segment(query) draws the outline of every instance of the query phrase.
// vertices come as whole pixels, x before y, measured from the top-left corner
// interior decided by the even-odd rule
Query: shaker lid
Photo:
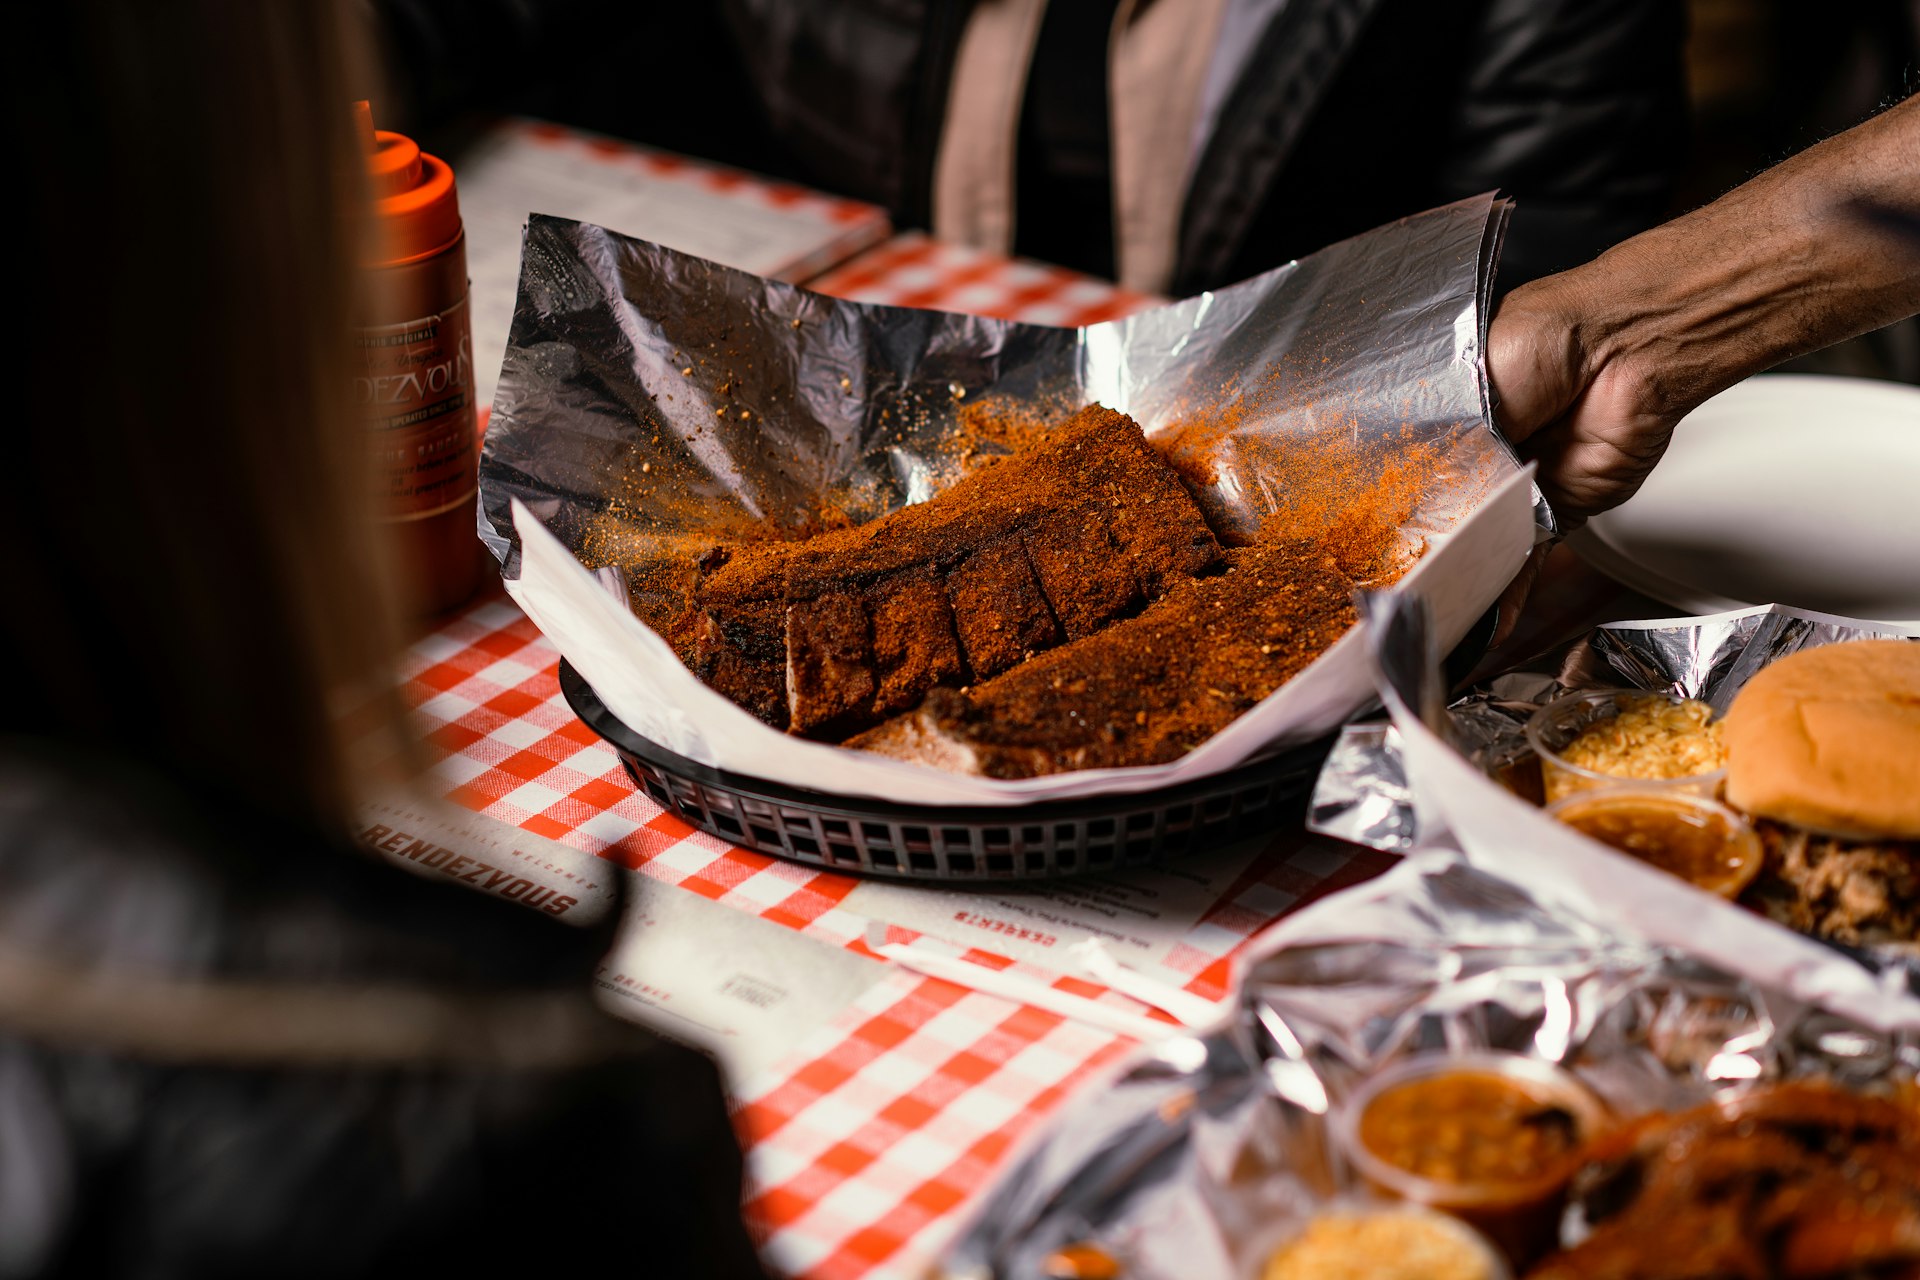
[[[370,104],[363,99],[353,105],[367,166],[376,219],[377,259],[389,265],[414,261],[442,251],[462,232],[453,170],[442,160],[423,151],[412,139],[398,133],[374,129]]]

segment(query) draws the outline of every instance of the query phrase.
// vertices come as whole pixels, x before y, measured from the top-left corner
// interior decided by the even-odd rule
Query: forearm
[[[1587,265],[1544,283],[1576,320],[1572,339],[1591,373],[1631,366],[1655,403],[1646,407],[1677,414],[1752,373],[1920,311],[1920,112],[1919,97],[1789,160],[1694,213],[1624,242]]]

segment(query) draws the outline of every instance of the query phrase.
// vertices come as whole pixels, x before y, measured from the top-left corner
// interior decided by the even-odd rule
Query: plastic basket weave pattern
[[[719,770],[683,758],[636,733],[612,715],[579,674],[563,660],[559,669],[560,686],[573,712],[614,748],[641,793],[691,825],[753,851],[839,871],[907,879],[976,881],[1054,878],[1160,861],[1278,826],[1288,819],[1285,805],[1311,788],[1327,747],[1317,743],[1163,791],[1112,795],[1010,808],[895,805],[878,800],[821,794]]]

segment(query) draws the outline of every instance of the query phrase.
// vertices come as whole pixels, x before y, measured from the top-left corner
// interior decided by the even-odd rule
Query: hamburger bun
[[[1722,730],[1728,754],[1727,799],[1749,814],[1848,839],[1920,839],[1920,643],[1902,640],[1860,640],[1804,650],[1770,664],[1751,679],[1729,707]]]

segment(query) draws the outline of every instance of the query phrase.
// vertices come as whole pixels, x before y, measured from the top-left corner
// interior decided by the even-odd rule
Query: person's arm
[[[1750,374],[1920,312],[1920,101],[1919,96],[1794,157],[1701,209],[1628,240],[1585,265],[1522,287],[1510,294],[1492,321],[1487,358],[1501,426],[1525,456],[1539,461],[1541,486],[1560,513],[1574,521],[1616,505],[1632,495],[1661,456],[1677,420],[1701,402]]]

